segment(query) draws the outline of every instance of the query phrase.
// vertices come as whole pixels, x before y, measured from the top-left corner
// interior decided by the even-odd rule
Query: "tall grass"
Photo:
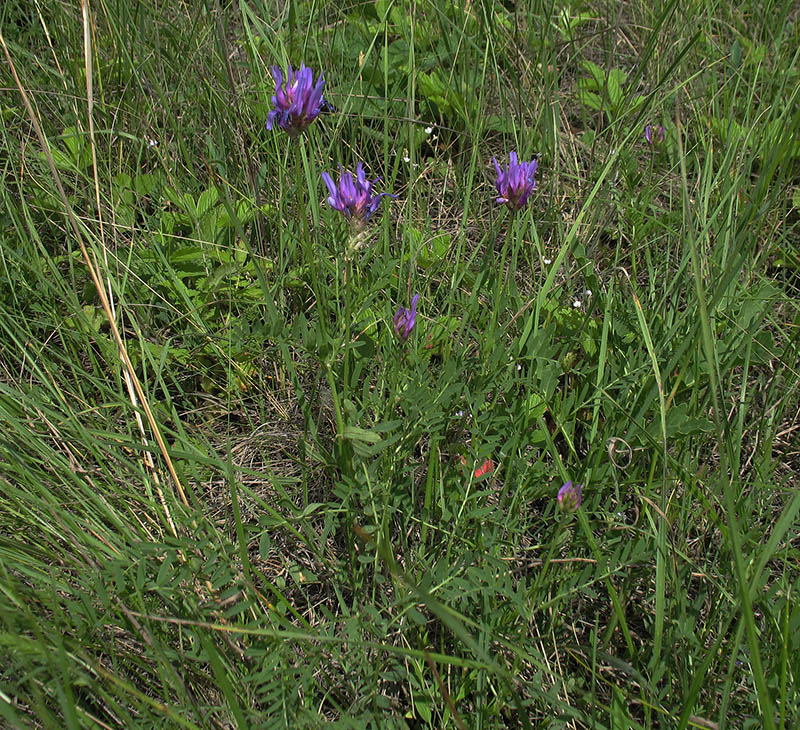
[[[800,722],[797,590],[800,234],[800,41],[795,4],[653,3],[321,3],[221,2],[157,4],[111,0],[79,4],[44,1],[2,5],[0,274],[0,716],[8,727],[693,728],[795,728]],[[264,128],[274,86],[269,66],[290,63],[323,71],[332,107],[298,140]],[[361,162],[388,193],[356,251],[345,221],[327,205],[320,174]],[[517,214],[495,204],[494,165],[511,151],[540,162],[537,191]],[[391,316],[420,292],[418,321],[406,343],[394,336]],[[578,514],[559,512],[555,495],[565,481],[584,485]],[[665,127],[664,143],[649,145],[642,137],[645,124]]]

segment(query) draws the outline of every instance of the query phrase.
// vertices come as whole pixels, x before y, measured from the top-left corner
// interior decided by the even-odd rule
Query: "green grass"
[[[0,265],[0,725],[35,728],[594,728],[795,728],[800,724],[798,570],[800,366],[800,36],[796,4],[526,2],[184,3],[93,2],[84,16],[78,3],[8,1],[2,10]],[[274,84],[269,68],[289,62],[323,71],[334,112],[323,115],[298,140],[264,128]],[[347,224],[328,204],[319,173],[359,163],[397,199],[383,201],[361,249],[349,252]],[[518,215],[496,205],[493,164],[513,150],[539,162],[538,189]],[[393,335],[392,315],[420,292],[417,324],[406,344]],[[556,491],[567,480],[583,484],[583,504],[575,516],[558,512]],[[664,143],[651,148],[642,138],[645,123],[666,127]],[[473,472],[489,458],[497,468],[477,479]]]

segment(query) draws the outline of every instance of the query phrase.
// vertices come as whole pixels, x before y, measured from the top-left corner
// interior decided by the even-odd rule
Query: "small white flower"
[[[581,307],[582,306],[582,302],[578,299],[575,299],[572,304],[573,307],[576,308],[576,309]]]
[[[584,291],[586,297],[589,298],[592,296],[592,292],[590,289],[586,289],[585,292]]]
[[[464,411],[462,410],[460,410],[455,413],[456,417],[461,418],[464,416]]]
[[[154,139],[150,138],[152,139],[148,139],[148,147],[151,148],[158,146],[158,141]]]
[[[433,127],[431,126],[429,126],[425,128],[425,133],[429,135],[433,132]]]
[[[517,371],[521,371],[522,369],[522,365],[518,363],[516,366]]]
[[[549,265],[552,263],[552,259],[548,258],[544,258],[543,260],[545,265]]]
[[[410,157],[407,155],[406,155],[402,158],[403,160],[403,162],[408,163],[410,162]]]

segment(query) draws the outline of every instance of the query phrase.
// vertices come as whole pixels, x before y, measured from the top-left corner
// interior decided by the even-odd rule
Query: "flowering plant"
[[[509,164],[507,168],[501,168],[496,158],[492,158],[498,175],[495,184],[498,195],[496,202],[502,204],[507,204],[513,211],[524,207],[536,186],[535,174],[538,167],[538,161],[522,162],[518,161],[517,153],[513,151],[509,155]]]
[[[580,507],[582,500],[582,496],[581,485],[575,485],[570,481],[564,484],[560,489],[557,496],[558,504],[561,510],[565,512],[575,512]]]
[[[271,69],[276,85],[275,93],[272,97],[273,109],[269,112],[266,125],[270,131],[275,123],[293,137],[298,136],[313,122],[327,104],[322,95],[324,84],[322,73],[314,84],[312,70],[301,63],[300,69],[293,72],[292,65],[288,65],[286,82],[284,84],[282,71],[277,65]]]
[[[665,133],[665,128],[662,126],[655,127],[649,124],[645,126],[644,135],[646,141],[650,146],[659,145],[664,141]]]
[[[363,165],[359,162],[356,169],[356,175],[349,171],[340,171],[338,183],[335,183],[330,174],[323,172],[321,176],[330,194],[327,200],[331,207],[341,212],[356,226],[363,226],[379,206],[383,196],[397,197],[388,193],[373,194],[372,186],[381,179],[379,177],[372,181],[367,180]]]
[[[399,336],[404,343],[414,327],[416,319],[416,307],[420,294],[415,294],[411,301],[411,309],[400,307],[393,318],[393,323],[395,334]]]

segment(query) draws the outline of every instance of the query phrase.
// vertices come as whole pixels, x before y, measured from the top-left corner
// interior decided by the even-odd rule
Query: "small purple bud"
[[[563,511],[569,513],[577,511],[581,504],[582,500],[582,496],[581,485],[574,485],[571,481],[565,483],[560,489],[557,497],[559,508]]]
[[[645,126],[644,134],[645,140],[651,147],[660,145],[664,141],[665,133],[665,128],[662,126],[655,127],[649,124]]]
[[[515,151],[509,153],[509,164],[507,168],[501,168],[496,158],[492,158],[497,174],[495,185],[498,195],[496,202],[500,204],[506,204],[513,210],[518,210],[525,206],[536,185],[535,175],[538,167],[538,162],[534,160],[530,162],[519,162]]]
[[[273,66],[271,70],[276,86],[275,93],[272,98],[273,109],[269,112],[266,124],[268,131],[276,124],[287,132],[290,137],[296,137],[305,130],[328,104],[321,94],[324,84],[322,73],[314,84],[312,70],[302,64],[300,69],[295,72],[290,64],[287,69],[287,78],[284,84],[281,68]]]
[[[393,318],[393,323],[395,334],[405,343],[415,324],[416,316],[416,308],[420,295],[416,293],[411,301],[411,309],[400,307]]]
[[[379,207],[382,197],[387,196],[394,198],[398,196],[387,193],[373,194],[372,187],[380,178],[371,181],[367,180],[362,163],[358,162],[355,178],[352,172],[340,170],[339,180],[336,184],[330,174],[324,172],[320,175],[330,194],[327,199],[332,208],[341,212],[355,225],[363,225]]]

